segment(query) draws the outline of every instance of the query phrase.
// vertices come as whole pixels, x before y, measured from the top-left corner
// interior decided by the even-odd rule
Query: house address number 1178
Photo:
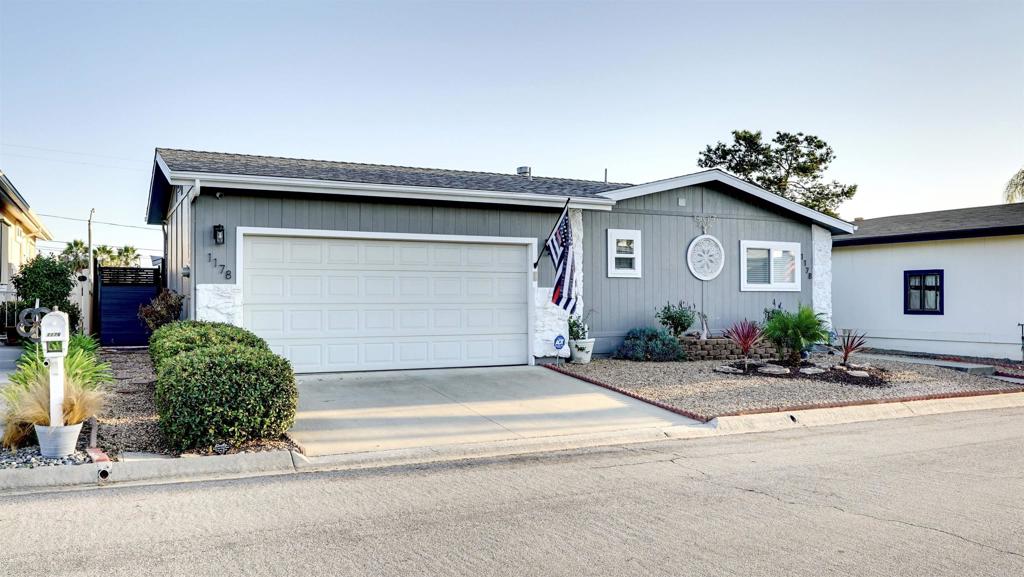
[[[219,269],[219,273],[226,279],[232,279],[232,272],[230,269],[226,269],[226,265],[222,264],[218,264],[217,258],[213,257],[212,253],[208,253],[208,262],[211,262],[214,269]]]

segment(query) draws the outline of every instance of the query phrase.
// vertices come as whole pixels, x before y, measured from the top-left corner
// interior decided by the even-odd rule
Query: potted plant
[[[589,338],[589,328],[587,322],[588,314],[584,316],[578,315],[571,315],[568,322],[569,330],[570,362],[578,364],[586,364],[590,362],[592,355],[594,346],[596,339]]]
[[[61,409],[64,426],[50,426],[50,385],[49,370],[41,355],[39,345],[30,345],[19,362],[17,371],[11,375],[9,384],[0,392],[6,404],[5,427],[1,441],[4,446],[14,448],[26,444],[34,431],[39,442],[41,454],[45,457],[63,457],[74,452],[83,422],[101,411],[105,397],[103,385],[111,380],[109,365],[99,362],[94,353],[95,341],[90,337],[77,335],[73,339],[65,363],[64,399]]]

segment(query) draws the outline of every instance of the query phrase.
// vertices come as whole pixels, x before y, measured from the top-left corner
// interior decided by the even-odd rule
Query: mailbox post
[[[44,356],[44,361],[49,368],[49,397],[50,427],[60,427],[64,426],[63,417],[64,389],[65,380],[64,369],[64,359],[67,353],[69,338],[69,322],[67,313],[55,310],[45,315],[41,320],[40,341]]]

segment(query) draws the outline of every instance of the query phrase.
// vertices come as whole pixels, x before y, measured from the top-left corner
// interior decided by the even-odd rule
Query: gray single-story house
[[[322,161],[165,149],[156,149],[146,220],[165,227],[166,286],[187,296],[187,318],[223,321],[243,326],[266,338],[274,350],[290,359],[298,373],[520,364],[566,353],[552,345],[557,335],[566,335],[566,313],[549,303],[554,270],[546,256],[535,272],[532,266],[567,200],[574,238],[575,286],[589,319],[598,354],[612,352],[630,328],[657,325],[655,310],[667,302],[687,301],[706,314],[713,332],[741,319],[761,319],[764,307],[810,305],[828,317],[831,313],[831,235],[853,232],[853,225],[807,208],[716,169],[640,185],[533,176],[527,167],[505,174]]]

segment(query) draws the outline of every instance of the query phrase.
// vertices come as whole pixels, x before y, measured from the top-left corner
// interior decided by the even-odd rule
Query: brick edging
[[[577,374],[569,370],[553,365],[543,364],[546,368],[584,381],[686,417],[706,423],[714,418],[725,417],[787,412],[818,409],[841,408],[845,407],[960,398],[1017,393],[1024,393],[1024,388],[1005,388],[955,392],[892,398],[800,405],[746,410],[724,413],[712,416],[702,415],[642,396],[634,392],[588,377]]]

